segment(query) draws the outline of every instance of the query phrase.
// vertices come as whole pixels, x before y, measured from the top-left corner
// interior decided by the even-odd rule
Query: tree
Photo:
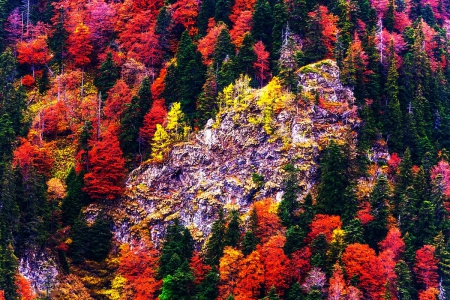
[[[293,164],[288,164],[282,169],[287,173],[286,177],[284,181],[284,191],[282,200],[279,206],[278,215],[283,225],[289,228],[290,227],[297,223],[296,211],[299,207],[297,196],[299,189],[297,176],[298,172],[297,168]]]
[[[333,274],[331,278],[330,277],[328,292],[328,300],[340,300],[347,293],[347,289],[343,274],[342,268],[337,262],[334,266]]]
[[[231,40],[236,47],[241,48],[246,35],[251,35],[252,23],[252,19],[253,15],[251,11],[245,10],[246,11],[241,11],[234,25],[230,31]]]
[[[418,282],[423,289],[434,288],[438,288],[438,264],[439,260],[435,258],[435,247],[430,245],[425,245],[417,251],[415,259],[414,272],[416,276]]]
[[[219,264],[219,261],[222,256],[224,250],[225,244],[224,240],[226,231],[225,224],[223,209],[221,209],[218,214],[218,218],[213,224],[211,230],[211,235],[207,243],[206,248],[206,255],[205,253],[206,262],[212,266]]]
[[[243,258],[243,255],[240,251],[228,246],[223,249],[223,255],[220,259],[219,266],[220,279],[219,284],[219,299],[226,299],[229,295],[233,295],[233,292],[236,286],[238,276],[240,269],[240,263]]]
[[[266,45],[272,45],[272,40],[273,18],[272,9],[270,5],[268,0],[257,0],[256,2],[252,21],[253,25],[251,33],[255,40],[259,41]]]
[[[166,118],[167,113],[165,109],[161,100],[157,100],[159,101],[154,101],[153,105],[149,112],[145,115],[143,125],[140,129],[140,136],[144,141],[149,142],[152,140],[155,134],[157,125],[159,124],[163,124]]]
[[[257,299],[260,293],[263,286],[264,280],[264,266],[261,260],[260,252],[254,251],[246,257],[241,261],[239,265],[239,269],[236,286],[234,290],[234,294],[237,299]]]
[[[90,57],[93,47],[90,42],[90,31],[89,27],[82,23],[79,23],[75,28],[75,29],[68,37],[67,41],[68,53],[72,60],[75,66],[83,68],[87,66],[90,62]]]
[[[318,211],[323,213],[341,215],[343,214],[349,200],[344,192],[349,185],[349,180],[347,171],[348,165],[347,160],[343,153],[343,149],[337,145],[333,140],[324,152],[319,165],[320,175],[320,181],[318,189],[317,206]]]
[[[395,267],[395,271],[397,278],[397,292],[399,295],[401,299],[414,299],[415,294],[416,296],[416,291],[414,287],[413,280],[413,276],[408,266],[405,262],[405,261],[402,260],[397,263]]]
[[[240,222],[239,215],[238,211],[234,210],[230,212],[230,221],[224,237],[224,245],[226,246],[237,247],[240,239],[240,232],[239,228]]]
[[[215,1],[213,0],[204,0],[206,1],[202,1],[199,11],[197,21],[199,33],[202,37],[206,34],[208,27],[209,20],[214,17],[216,7],[215,5]]]
[[[94,81],[95,84],[102,96],[102,100],[105,101],[108,96],[109,90],[115,86],[116,82],[119,78],[119,69],[114,61],[112,57],[112,53],[108,51],[106,58],[100,67],[99,72],[97,76]]]
[[[225,28],[221,30],[219,35],[215,44],[214,51],[212,56],[212,60],[215,68],[220,69],[224,60],[228,58],[230,60],[233,56],[234,58],[235,51],[234,46],[231,42],[230,36],[228,30]]]
[[[101,135],[101,140],[97,142],[89,153],[90,157],[91,168],[84,176],[85,185],[83,189],[92,199],[102,199],[113,200],[122,193],[123,185],[123,181],[125,173],[125,163],[122,151],[119,145],[119,141],[112,127],[111,127]]]
[[[96,261],[101,261],[105,259],[108,255],[111,247],[111,243],[112,235],[110,227],[110,220],[101,213],[89,229],[88,247],[86,255],[86,258]]]
[[[255,71],[255,75],[256,79],[258,82],[260,87],[264,87],[263,86],[266,82],[266,81],[270,76],[269,62],[269,58],[270,54],[266,50],[264,44],[260,41],[254,45],[254,51],[256,55],[256,59],[254,63],[253,62],[253,67]]]
[[[176,299],[185,300],[191,299],[193,292],[193,283],[195,279],[193,275],[191,270],[186,262],[185,262],[172,274],[167,275],[163,280],[161,293],[157,299],[164,300],[172,300]]]
[[[69,225],[73,225],[75,221],[80,213],[82,206],[88,204],[89,199],[86,194],[82,190],[84,173],[77,174],[73,167],[66,178],[67,191],[66,195],[63,200],[61,208],[61,217],[63,226]]]

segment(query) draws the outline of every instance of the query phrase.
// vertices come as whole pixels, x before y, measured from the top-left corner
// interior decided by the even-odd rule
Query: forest
[[[273,300],[450,299],[450,0],[54,0],[0,0],[0,300],[51,299],[159,300],[256,299]],[[207,153],[220,150],[198,146],[197,137],[227,129],[230,117],[235,123],[230,136],[250,125],[261,130],[248,137],[249,148],[260,140],[280,147],[267,160],[285,154],[282,167],[276,167],[276,181],[245,163],[239,167],[252,176],[243,178],[239,171],[222,183],[216,199],[205,201],[208,213],[190,222],[178,209],[197,210],[201,192],[182,203],[172,201],[181,192],[133,182],[146,168],[171,167],[170,161],[186,146]],[[312,128],[295,141],[282,134],[284,117],[290,114]],[[136,221],[141,226],[122,227],[135,210],[157,201],[158,211],[148,211]],[[230,180],[251,195],[236,201],[232,191],[226,191]],[[327,84],[336,76],[346,94],[345,104],[335,85]],[[223,138],[215,143],[224,147],[220,155],[225,158],[232,142]],[[169,178],[184,183],[183,167],[177,168]],[[201,179],[207,182],[218,180],[205,170]],[[299,149],[312,149],[308,159]],[[299,84],[304,79],[317,87]],[[203,160],[195,167],[207,169]],[[223,196],[232,199],[227,202],[216,200]],[[333,129],[324,120],[334,120]]]

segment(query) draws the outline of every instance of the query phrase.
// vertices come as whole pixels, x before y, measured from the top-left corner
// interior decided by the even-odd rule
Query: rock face
[[[253,200],[268,197],[272,197],[280,201],[282,197],[283,166],[293,162],[300,170],[299,174],[300,186],[304,195],[315,185],[319,154],[330,139],[345,140],[354,146],[356,137],[354,130],[359,125],[352,91],[342,86],[339,80],[339,70],[334,61],[326,60],[300,69],[297,73],[299,86],[301,91],[298,96],[290,95],[286,105],[272,113],[271,125],[273,130],[268,134],[263,123],[254,120],[261,120],[265,110],[258,101],[265,90],[251,90],[245,95],[234,92],[234,98],[245,98],[245,105],[236,105],[224,104],[215,120],[209,120],[206,126],[188,141],[174,145],[163,163],[149,163],[133,171],[128,178],[126,195],[119,205],[111,211],[116,223],[115,233],[118,240],[124,242],[144,229],[150,229],[152,238],[156,242],[162,237],[167,221],[177,218],[190,229],[195,239],[200,241],[208,236],[212,224],[220,207],[237,208],[246,212]],[[256,174],[263,177],[263,183],[255,182],[252,178]]]

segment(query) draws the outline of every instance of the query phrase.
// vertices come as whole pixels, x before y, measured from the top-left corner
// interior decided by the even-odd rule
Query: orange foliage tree
[[[215,26],[209,28],[207,33],[203,38],[199,40],[198,45],[198,51],[202,54],[203,62],[207,65],[208,65],[212,62],[212,58],[216,43],[217,40],[220,33],[223,29],[226,29],[226,25],[224,23],[220,23]]]
[[[40,147],[36,145],[31,144],[28,140],[21,138],[19,143],[21,144],[14,152],[14,157],[13,162],[14,166],[20,166],[24,178],[27,178],[30,172],[34,169],[40,174],[49,175],[50,172],[53,166],[53,159],[50,150],[45,147]]]
[[[252,21],[253,15],[251,11],[242,11],[236,21],[234,25],[230,31],[230,36],[233,43],[236,47],[240,47],[241,46],[244,39],[246,33],[250,32],[252,28]]]
[[[328,242],[331,242],[334,230],[342,227],[342,223],[339,216],[317,214],[313,220],[310,225],[310,232],[307,237],[308,241],[312,241],[320,234],[324,234]]]
[[[275,235],[280,232],[282,228],[280,220],[277,214],[277,204],[271,199],[268,198],[254,203],[254,207],[256,211],[257,217],[257,230],[255,234],[260,240],[263,243],[267,242],[271,236]]]
[[[90,40],[90,30],[88,26],[80,22],[76,27],[74,31],[70,34],[67,40],[68,52],[73,62],[76,67],[84,67],[90,63],[90,56],[93,49]]]
[[[17,293],[21,296],[21,300],[31,300],[36,299],[36,295],[33,292],[31,288],[30,282],[24,277],[20,274],[19,273],[16,277]]]
[[[112,200],[121,194],[123,187],[122,188],[125,171],[125,163],[118,139],[116,135],[114,126],[110,126],[102,135],[100,141],[97,142],[89,153],[90,168],[88,173],[84,175],[85,184],[84,191],[88,193],[91,198],[96,199],[105,199]]]
[[[259,294],[264,282],[264,267],[261,261],[260,255],[258,251],[253,251],[240,263],[236,286],[234,290],[234,295],[236,300],[254,299],[258,299]]]
[[[235,288],[238,276],[240,269],[241,261],[243,258],[242,252],[238,250],[228,246],[224,248],[223,257],[220,259],[219,268],[220,277],[219,286],[219,295],[218,299],[227,299],[233,292]]]
[[[342,259],[347,275],[348,281],[354,276],[359,276],[359,282],[358,286],[364,291],[368,293],[373,299],[381,299],[385,289],[386,278],[385,278],[377,256],[374,250],[369,247],[368,245],[355,243],[348,246],[343,254]]]
[[[139,300],[144,300],[157,299],[157,293],[161,286],[161,280],[156,279],[158,265],[159,253],[158,251],[154,249],[150,242],[144,240],[131,246],[130,244],[122,244],[120,255],[119,273],[127,280],[124,286],[125,294],[132,295],[132,299]]]

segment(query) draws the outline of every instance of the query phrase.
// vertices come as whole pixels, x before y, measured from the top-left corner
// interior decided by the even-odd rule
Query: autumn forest
[[[450,0],[0,0],[0,300],[54,299],[59,300],[234,300],[357,300],[441,300],[450,299]]]

